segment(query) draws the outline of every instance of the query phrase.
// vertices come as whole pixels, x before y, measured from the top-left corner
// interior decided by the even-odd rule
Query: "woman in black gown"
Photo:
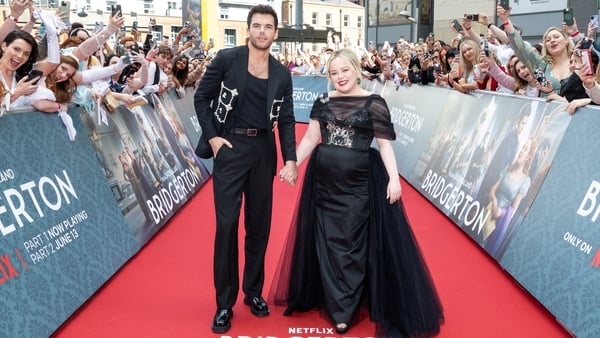
[[[335,52],[327,61],[328,79],[336,89],[316,100],[311,111],[309,126],[297,150],[298,164],[310,156],[298,205],[270,295],[271,302],[287,306],[285,315],[319,308],[328,315],[338,333],[345,333],[353,322],[359,319],[360,305],[365,305],[380,337],[426,337],[438,334],[443,318],[443,310],[427,268],[406,218],[400,198],[401,188],[394,152],[390,141],[396,138],[386,101],[380,96],[363,90],[360,85],[360,63],[353,50],[343,49]],[[289,174],[283,168],[279,177],[285,181]],[[369,148],[374,137],[380,150]]]

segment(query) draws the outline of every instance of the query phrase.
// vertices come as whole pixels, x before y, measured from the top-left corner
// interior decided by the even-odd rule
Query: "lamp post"
[[[412,4],[412,0],[409,0],[406,4],[404,8],[399,14],[401,16],[407,18],[410,22],[411,20],[411,38],[413,43],[417,41],[418,37],[419,17],[419,11],[418,7]],[[412,10],[414,14],[414,16],[409,13],[407,9],[409,5],[412,5]]]
[[[342,10],[340,7],[339,11],[340,15],[339,20],[339,40],[337,48],[338,50],[342,48]]]

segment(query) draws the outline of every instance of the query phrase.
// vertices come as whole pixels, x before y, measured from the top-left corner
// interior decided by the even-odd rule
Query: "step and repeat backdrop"
[[[0,117],[0,245],[0,285],[4,295],[0,307],[5,317],[0,326],[0,336],[46,337],[53,332],[161,229],[210,177],[212,160],[198,160],[192,151],[202,133],[194,112],[192,89],[182,98],[173,91],[163,95],[145,96],[147,103],[132,107],[120,106],[110,114],[103,108],[89,112],[80,107],[69,107],[77,135],[71,142],[59,116],[35,111],[10,112]],[[431,86],[397,87],[390,83],[364,81],[365,88],[386,98],[397,134],[394,146],[401,175],[489,254],[577,337],[598,337],[600,333],[596,310],[600,297],[600,230],[596,225],[600,212],[600,162],[596,153],[600,146],[600,110],[590,107],[580,108],[573,117],[565,112],[566,104],[479,91],[466,94]],[[327,88],[326,78],[293,77],[296,118],[298,122],[307,122],[312,104]]]

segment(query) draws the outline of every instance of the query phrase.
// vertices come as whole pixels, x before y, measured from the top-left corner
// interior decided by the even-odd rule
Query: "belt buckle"
[[[257,136],[258,134],[258,129],[247,129],[246,132],[246,136]]]

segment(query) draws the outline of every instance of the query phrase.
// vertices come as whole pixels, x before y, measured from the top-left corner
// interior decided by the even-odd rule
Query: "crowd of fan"
[[[32,0],[13,0],[10,5],[10,14],[0,28],[0,36],[8,48],[15,41],[25,40],[27,54],[15,57],[14,47],[0,53],[0,112],[30,104],[42,112],[60,112],[69,101],[79,103],[91,111],[93,105],[110,96],[127,105],[135,104],[139,97],[151,93],[163,93],[169,88],[174,88],[180,96],[185,95],[185,87],[196,87],[212,57],[208,53],[213,47],[212,41],[205,45],[188,25],[184,25],[171,44],[167,37],[158,42],[152,35],[151,27],[145,37],[134,27],[129,33],[124,30],[124,18],[118,13],[110,17],[109,23],[90,32],[77,22],[65,25],[62,18],[66,13],[41,11],[34,9]],[[450,27],[457,35],[450,43],[435,39],[431,33],[424,41],[410,42],[401,37],[393,47],[387,41],[380,50],[370,43],[367,49],[361,47],[356,50],[361,59],[364,79],[392,82],[397,86],[424,84],[453,88],[463,93],[473,90],[488,90],[569,102],[568,111],[572,114],[579,107],[589,104],[600,104],[600,69],[598,65],[600,43],[594,43],[597,25],[590,21],[586,34],[580,33],[576,22],[548,28],[539,44],[532,45],[521,38],[520,31],[510,22],[510,10],[497,6],[499,27],[494,24],[495,20],[482,13],[463,17],[461,22],[456,21]],[[324,47],[319,54],[307,54],[299,48],[295,55],[277,55],[279,61],[290,69],[293,75],[326,76],[325,64],[333,49]],[[17,27],[17,18],[29,11],[30,20],[22,27]],[[473,28],[475,24],[487,28],[487,34],[475,34]],[[30,34],[37,22],[41,25],[34,37]],[[3,60],[17,60],[12,70],[9,62]],[[115,36],[115,43],[111,46],[109,42],[111,36]],[[28,76],[35,68],[41,73]]]
[[[213,46],[212,41],[206,45],[195,38],[191,27],[187,25],[181,29],[171,44],[167,37],[158,42],[152,35],[151,26],[145,38],[134,26],[130,32],[125,31],[125,20],[121,13],[112,13],[107,26],[97,25],[94,31],[86,30],[81,23],[65,23],[68,13],[45,11],[34,8],[33,0],[13,0],[10,4],[10,13],[0,27],[0,37],[5,47],[0,53],[0,114],[12,109],[28,106],[32,106],[40,111],[50,113],[66,111],[66,103],[73,102],[80,104],[91,112],[109,96],[127,105],[134,104],[146,93],[163,93],[169,88],[175,89],[180,96],[185,95],[185,87],[195,87],[211,59],[208,52]],[[17,25],[18,19],[28,13],[29,21],[22,27]],[[32,30],[39,23],[39,28],[32,36]],[[67,113],[62,115],[63,120],[68,119]]]
[[[561,100],[569,102],[567,110],[572,115],[577,108],[590,104],[600,104],[600,69],[598,63],[600,52],[600,44],[593,41],[596,35],[597,23],[589,21],[586,35],[579,32],[576,20],[570,25],[564,23],[548,28],[544,34],[541,43],[531,44],[521,38],[520,30],[510,22],[510,9],[498,6],[497,11],[499,26],[495,25],[495,20],[482,13],[475,15],[465,15],[461,22],[457,20],[449,27],[457,36],[447,43],[436,38],[431,34],[425,40],[412,43],[401,37],[393,47],[387,41],[379,51],[371,42],[368,49],[357,49],[362,62],[363,78],[368,80],[393,81],[398,86],[417,84],[426,84],[451,88],[463,93],[475,90],[488,90],[532,97],[542,97],[548,100]],[[325,72],[323,66],[328,54],[323,52],[319,55],[312,55],[310,61],[300,52],[294,61],[281,59],[283,64],[291,64],[290,69],[294,75],[321,75]],[[487,28],[487,34],[476,34],[472,28],[480,24],[483,32]],[[313,58],[318,66],[313,66]]]

